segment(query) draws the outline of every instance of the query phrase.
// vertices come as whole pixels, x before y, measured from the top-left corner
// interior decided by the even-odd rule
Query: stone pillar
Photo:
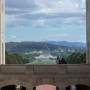
[[[0,0],[0,64],[5,64],[5,38],[3,37],[5,37],[4,33],[5,35],[5,0]]]
[[[71,90],[76,90],[76,86],[74,85],[72,85],[71,88]]]
[[[56,90],[59,90],[59,87],[56,87]]]
[[[90,0],[86,0],[86,34],[87,38],[86,36],[87,40],[87,49],[86,53],[87,53],[86,63],[89,64],[90,64]]]
[[[26,90],[33,90],[35,89],[31,86],[32,87],[28,86],[30,87],[26,87]]]
[[[59,85],[58,90],[66,90],[66,87],[64,86],[60,86]]]
[[[19,85],[17,85],[16,88],[16,90],[21,90],[21,86]]]
[[[33,87],[33,90],[36,90],[36,87]]]

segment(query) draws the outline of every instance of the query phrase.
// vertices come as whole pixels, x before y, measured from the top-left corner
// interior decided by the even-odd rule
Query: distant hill
[[[53,51],[54,50],[62,49],[75,48],[85,48],[85,44],[84,43],[74,42],[70,42],[62,41],[58,42],[54,41],[42,42],[33,42],[29,41],[27,42],[7,42],[6,45],[6,50],[13,53],[22,53],[34,51],[38,51],[43,50],[41,51],[49,50]]]
[[[79,48],[86,48],[86,43],[78,42],[74,42],[62,41],[49,41],[48,43],[56,45],[66,46],[66,47]]]

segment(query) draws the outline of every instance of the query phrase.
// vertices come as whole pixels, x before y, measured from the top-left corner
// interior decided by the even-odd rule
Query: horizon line
[[[20,43],[21,42],[65,42],[78,43],[85,43],[86,44],[88,42],[76,41],[71,41],[61,40],[63,41],[59,40],[61,41],[49,40],[46,40],[42,41],[5,41],[5,43],[16,42]]]

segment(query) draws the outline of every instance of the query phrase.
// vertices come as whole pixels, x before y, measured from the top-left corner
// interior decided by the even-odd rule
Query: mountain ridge
[[[78,42],[80,43],[71,42],[63,41],[56,42],[58,41],[53,41],[43,42],[45,41],[41,42],[36,42],[26,41],[24,42],[7,42],[6,45],[6,50],[10,52],[18,53],[22,53],[34,51],[41,51],[39,50],[43,51],[47,51],[50,50],[50,51],[62,49],[72,49],[70,48],[77,49],[81,49],[86,48],[86,44],[82,43]]]

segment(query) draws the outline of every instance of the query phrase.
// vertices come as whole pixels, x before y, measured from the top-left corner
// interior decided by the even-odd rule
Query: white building
[[[41,55],[34,58],[37,60],[49,60],[50,58],[55,59],[57,57],[50,55],[52,54],[43,54],[45,53],[41,54]]]

